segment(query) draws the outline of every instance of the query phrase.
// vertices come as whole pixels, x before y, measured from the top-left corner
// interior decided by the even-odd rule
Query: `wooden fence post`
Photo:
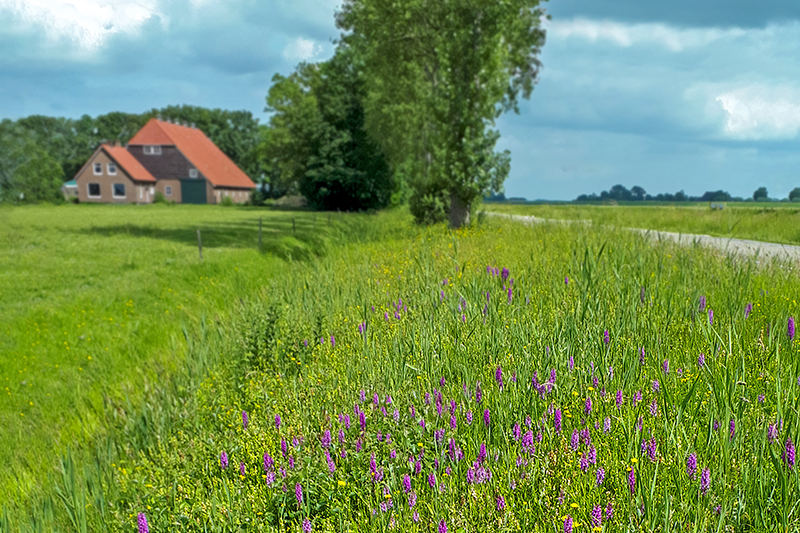
[[[292,219],[293,233],[296,233],[296,229],[295,218]]]
[[[258,240],[258,248],[260,252],[262,249],[262,217],[259,218]]]
[[[200,229],[197,229],[197,237],[199,253],[199,257],[201,261],[203,260],[202,249],[201,234]]]

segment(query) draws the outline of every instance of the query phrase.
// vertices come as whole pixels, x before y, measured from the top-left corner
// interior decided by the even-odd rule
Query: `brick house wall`
[[[155,186],[156,190],[162,193],[167,201],[173,201],[177,203],[182,203],[181,184],[180,180],[176,179],[163,179],[157,181]],[[169,192],[172,194],[167,194],[167,187],[171,187]]]
[[[247,202],[250,198],[250,189],[245,189],[225,188],[219,187],[212,190],[211,194],[214,196],[209,196],[209,203],[213,203],[220,204],[225,196],[230,197],[234,203],[242,203]]]
[[[117,165],[104,151],[100,150],[95,155],[75,178],[78,190],[77,195],[80,202],[121,203],[150,203],[152,199],[152,185],[136,184],[124,170]],[[125,188],[125,196],[117,196],[113,195],[114,184],[122,184]],[[90,184],[99,184],[100,195],[89,196]],[[109,174],[109,164],[116,166],[116,174]],[[100,174],[95,172],[95,164],[100,164]]]
[[[213,186],[210,181],[211,180],[206,180],[206,192],[207,202],[210,204],[215,204],[217,203],[214,191],[215,190]]]

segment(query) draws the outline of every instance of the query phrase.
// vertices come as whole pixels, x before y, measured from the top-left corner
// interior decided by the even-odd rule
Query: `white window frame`
[[[110,175],[116,175],[117,173],[117,168],[115,163],[113,163],[109,162],[108,164],[107,162],[107,174]]]
[[[165,196],[172,196],[172,186],[165,186]]]
[[[161,155],[162,151],[160,145],[145,145],[143,149],[143,153],[146,155]]]
[[[193,169],[189,169],[189,178],[196,178],[198,177],[198,173],[197,169],[191,168]]]
[[[139,197],[140,200],[143,199],[143,191],[144,193],[143,187],[138,187]]]
[[[112,183],[112,197],[118,199],[122,199],[127,198],[127,191],[124,183]],[[125,190],[125,194],[119,196],[116,194],[116,190],[115,190],[117,185],[122,185],[124,192]]]
[[[94,175],[101,175],[103,174],[102,167],[102,163],[96,161],[93,165],[93,171]]]
[[[99,183],[87,183],[87,197],[90,198],[101,198],[102,196],[101,184]],[[96,195],[92,195],[90,191],[91,191],[91,185],[97,185],[100,192],[100,194]]]

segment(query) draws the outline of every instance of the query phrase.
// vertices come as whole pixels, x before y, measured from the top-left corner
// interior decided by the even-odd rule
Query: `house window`
[[[145,145],[144,148],[144,154],[147,155],[161,155],[161,146],[155,145]]]
[[[110,175],[116,175],[117,171],[116,164],[114,163],[108,163],[107,166],[107,173]]]
[[[102,163],[94,163],[94,174],[97,175],[102,175]]]
[[[125,198],[126,196],[125,188],[125,184],[121,183],[114,183],[113,186],[113,197],[116,198]]]
[[[189,172],[189,177],[192,178],[196,178],[198,177],[198,173],[197,169],[190,169]]]
[[[100,183],[88,183],[87,186],[88,197],[93,198],[101,198]]]
[[[170,186],[165,186],[165,195],[167,196],[171,196],[172,194],[172,187]]]

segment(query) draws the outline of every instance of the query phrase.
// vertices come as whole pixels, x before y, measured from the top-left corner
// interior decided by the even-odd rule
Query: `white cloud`
[[[760,85],[755,85],[728,91],[718,95],[715,100],[720,103],[727,115],[724,129],[726,136],[742,139],[789,139],[797,137],[800,127],[800,92],[798,88],[780,87],[776,88]]]
[[[144,21],[155,15],[160,16],[163,22],[167,18],[157,10],[157,0],[0,0],[0,10],[9,11],[18,16],[26,23],[43,26],[50,37],[56,39],[66,37],[71,38],[88,50],[93,50],[103,45],[109,36],[116,33],[135,33]]]
[[[286,46],[283,52],[285,58],[291,61],[305,61],[313,58],[322,51],[321,45],[315,43],[314,41],[299,37]]]
[[[706,45],[719,39],[743,36],[748,31],[736,28],[722,30],[714,28],[690,29],[682,29],[656,23],[625,24],[612,21],[600,21],[577,18],[570,21],[556,21],[546,24],[548,35],[559,39],[580,38],[594,42],[603,40],[611,42],[623,47],[628,47],[638,44],[653,44],[661,46],[675,52]]]

